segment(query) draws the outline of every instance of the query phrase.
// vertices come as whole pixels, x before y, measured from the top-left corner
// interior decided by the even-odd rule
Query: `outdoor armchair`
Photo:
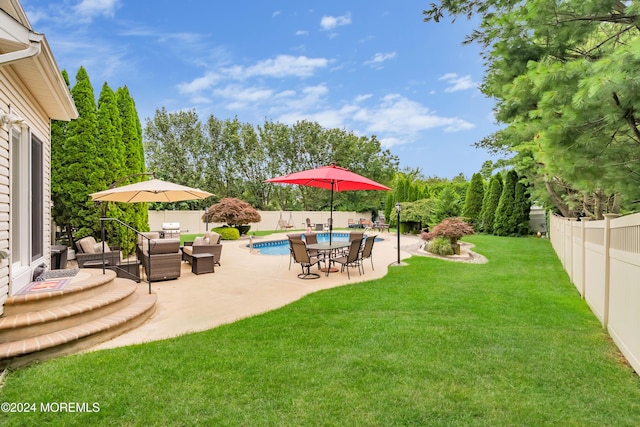
[[[141,257],[141,261],[149,281],[159,281],[179,278],[181,271],[180,239],[152,239],[142,246]]]
[[[76,244],[77,251],[76,258],[79,268],[102,268],[104,259],[104,267],[119,265],[121,258],[119,250],[112,250],[106,242],[98,242],[91,236],[87,236],[77,241]]]
[[[192,255],[197,254],[209,253],[213,255],[215,264],[220,265],[221,251],[222,253],[221,235],[214,232],[205,232],[203,236],[198,237],[197,236],[193,242],[185,242],[185,246],[183,248],[182,260],[192,264]]]

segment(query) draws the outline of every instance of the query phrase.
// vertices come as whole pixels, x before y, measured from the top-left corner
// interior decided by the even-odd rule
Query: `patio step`
[[[36,312],[42,310],[73,303],[79,301],[98,295],[113,287],[116,276],[115,272],[111,270],[105,270],[105,274],[102,273],[102,269],[81,269],[76,278],[62,290],[49,292],[42,292],[11,296],[5,301],[4,312],[4,317],[7,317],[23,313]]]
[[[90,270],[90,277],[75,283],[67,289],[46,293],[30,294],[11,297],[12,310],[0,319],[0,368],[23,366],[27,364],[77,352],[117,336],[144,323],[155,311],[157,295],[148,293],[147,286],[141,286],[128,279],[116,278],[115,273],[108,271],[101,279],[95,276],[103,276],[102,270]],[[37,307],[36,311],[25,311],[23,304],[32,308]]]

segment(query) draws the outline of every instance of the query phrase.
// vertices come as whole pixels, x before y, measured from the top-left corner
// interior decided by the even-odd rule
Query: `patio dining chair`
[[[320,269],[320,263],[323,259],[311,257],[304,241],[300,240],[290,240],[290,244],[295,262],[300,264],[303,272],[296,276],[301,279],[315,279],[320,277],[320,274],[310,272],[310,268],[314,265],[318,264],[318,269]]]
[[[363,238],[357,238],[352,240],[350,245],[347,254],[339,257],[333,258],[332,261],[342,265],[341,272],[346,266],[348,277],[350,279],[349,267],[357,266],[360,275],[360,259],[359,259],[362,243]]]
[[[302,236],[304,236],[305,242],[307,244],[316,244],[318,243],[317,239],[317,235],[313,233],[306,233]],[[323,255],[316,249],[308,249],[310,256],[315,257],[320,257]]]
[[[299,240],[300,242],[302,238],[302,234],[298,233],[294,234],[287,234],[287,235],[289,242],[290,249],[289,270],[290,270],[292,262],[293,259],[294,260],[293,247],[290,243],[294,240]]]
[[[360,251],[359,262],[362,268],[362,273],[364,273],[364,265],[363,261],[368,258],[371,260],[372,270],[374,270],[373,262],[372,257],[372,249],[375,242],[376,235],[368,236],[365,241],[361,253]]]

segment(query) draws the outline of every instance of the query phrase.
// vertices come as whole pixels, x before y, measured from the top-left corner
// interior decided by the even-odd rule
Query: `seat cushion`
[[[150,244],[149,255],[158,254],[179,253],[180,243],[180,239],[151,239]]]
[[[87,236],[77,241],[77,245],[79,246],[83,253],[91,254],[95,254],[95,246],[97,242],[95,240],[92,236]]]
[[[221,239],[221,234],[215,232],[209,231],[210,232],[205,232],[203,237],[206,239],[209,239],[209,243],[206,244],[219,244]]]
[[[94,244],[93,249],[94,253],[98,254],[103,252],[103,244],[102,242],[98,242]],[[107,242],[105,240],[104,245],[104,252],[111,252],[111,250],[109,247]]]

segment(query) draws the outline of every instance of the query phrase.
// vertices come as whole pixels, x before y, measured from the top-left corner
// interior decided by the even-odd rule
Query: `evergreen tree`
[[[124,172],[125,154],[122,139],[122,127],[115,94],[105,81],[102,87],[98,101],[97,119],[98,123],[98,134],[96,150],[98,158],[97,162],[104,169],[103,189],[108,188],[120,178]],[[107,236],[114,238],[108,243],[119,245],[126,255],[131,253],[135,247],[135,240],[132,236],[128,242],[124,240],[126,235],[116,237],[116,233],[113,232],[115,224],[106,222]],[[109,218],[114,218],[126,222],[126,204],[103,202],[101,207],[103,215]]]
[[[125,151],[122,139],[122,128],[120,116],[115,94],[105,81],[102,88],[98,102],[98,110],[97,114],[98,126],[97,151],[98,157],[97,161],[101,162],[104,169],[104,177],[105,189],[125,174],[124,162],[125,164]]]
[[[122,179],[131,175],[145,173],[144,150],[142,139],[142,128],[136,108],[135,103],[129,92],[127,86],[117,88],[116,97],[120,119],[124,154],[124,165],[121,176],[116,179]],[[148,205],[145,203],[134,203],[123,207],[125,214],[125,218],[123,221],[133,228],[139,231],[148,231]],[[143,176],[135,176],[124,181],[125,184],[139,182],[147,178]]]
[[[434,215],[434,221],[440,223],[444,218],[456,217],[460,215],[461,208],[460,205],[460,198],[454,189],[452,185],[447,185],[441,191],[437,199]]]
[[[514,215],[516,218],[516,234],[522,236],[530,234],[529,222],[531,205],[530,198],[527,187],[523,182],[519,181],[517,182],[515,190],[515,204]]]
[[[503,186],[502,181],[502,177],[500,173],[496,173],[491,179],[487,192],[483,199],[483,204],[481,214],[481,228],[483,232],[492,234],[494,230],[494,224],[495,214],[501,195]]]
[[[494,234],[501,236],[508,236],[516,234],[518,216],[515,211],[515,190],[518,179],[517,171],[513,170],[508,170],[505,181],[496,212],[494,223]]]
[[[96,140],[98,135],[97,114],[94,92],[88,74],[81,66],[76,75],[76,82],[71,91],[79,116],[76,120],[70,122],[67,127],[66,137],[63,144],[56,144],[56,159],[59,163],[56,172],[57,176],[52,197],[54,205],[52,212],[55,222],[66,230],[71,244],[73,240],[72,231],[77,230],[74,238],[79,238],[89,235],[99,236],[100,224],[99,220],[100,214],[99,210],[88,194],[104,189],[104,170],[97,158]]]
[[[480,216],[482,209],[484,194],[484,186],[482,177],[480,173],[475,173],[472,177],[471,182],[467,189],[467,190],[463,212],[463,216],[474,225],[474,229],[477,231],[481,221]]]
[[[67,137],[67,133],[69,122],[63,121],[52,120],[51,125],[51,196],[53,201],[58,200],[63,187],[65,176],[64,172],[66,167],[64,163],[64,145]],[[68,73],[64,69],[61,73],[69,89],[70,87]],[[56,215],[57,211],[55,205],[52,209],[54,220],[56,223],[60,217]],[[59,222],[59,225],[65,225]]]

